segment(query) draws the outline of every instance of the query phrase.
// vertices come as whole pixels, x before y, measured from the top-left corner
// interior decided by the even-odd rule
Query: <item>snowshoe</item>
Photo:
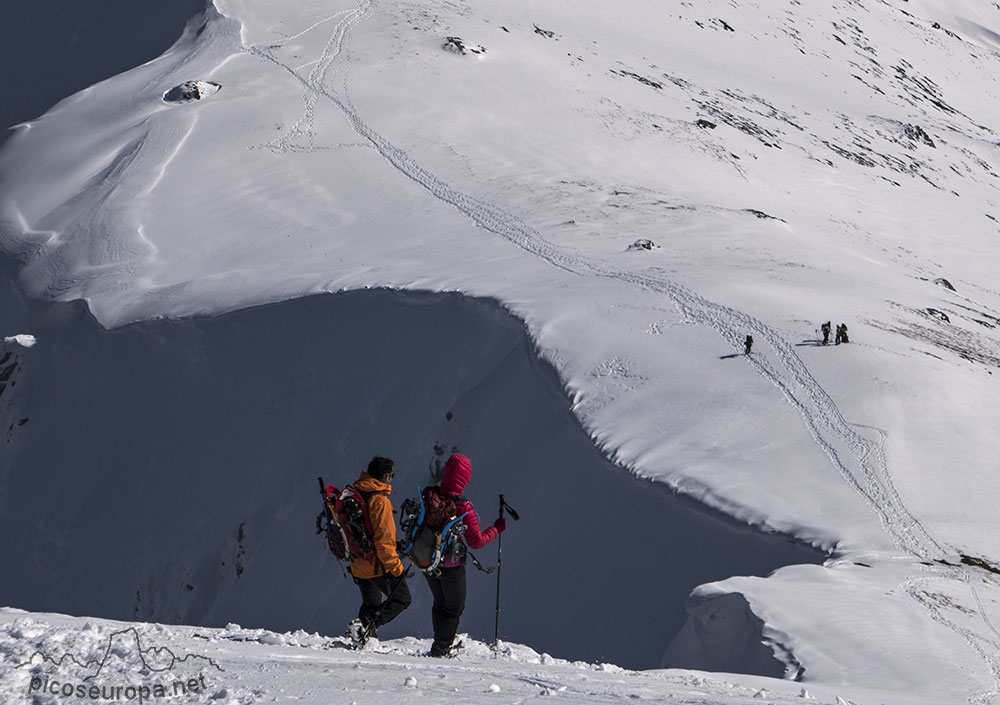
[[[373,625],[369,627],[359,619],[354,619],[349,624],[346,631],[346,635],[351,642],[352,648],[359,650],[365,647],[368,642],[377,639],[378,627]]]

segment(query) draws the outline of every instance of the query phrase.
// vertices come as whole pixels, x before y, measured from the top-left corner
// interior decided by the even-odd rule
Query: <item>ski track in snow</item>
[[[934,566],[926,569],[924,577],[912,576],[903,582],[902,587],[910,597],[924,608],[933,620],[961,636],[971,649],[989,668],[994,681],[994,690],[971,697],[969,702],[975,705],[990,705],[1000,699],[1000,634],[990,621],[977,591],[971,584],[968,572],[955,568],[943,568]],[[936,579],[942,579],[964,583],[975,601],[976,611],[990,631],[999,638],[993,640],[959,624],[945,616],[940,604],[936,603],[933,597],[931,582]]]
[[[996,688],[971,700],[978,705],[988,705],[1000,696],[1000,633],[991,623],[966,570],[931,562],[954,553],[940,544],[908,510],[894,486],[884,450],[885,432],[871,428],[877,439],[867,438],[843,417],[834,400],[816,380],[791,345],[777,331],[747,313],[708,300],[684,286],[667,279],[615,268],[557,248],[537,231],[501,209],[458,190],[432,174],[365,123],[347,95],[347,76],[344,72],[342,96],[333,90],[329,73],[336,60],[349,52],[347,44],[352,29],[376,12],[374,0],[362,0],[354,10],[337,12],[294,36],[299,37],[339,18],[320,57],[304,66],[315,64],[307,77],[280,61],[270,50],[282,43],[243,47],[245,51],[284,70],[303,85],[305,109],[301,118],[285,135],[269,143],[252,147],[283,153],[316,150],[313,140],[315,108],[321,97],[328,100],[342,112],[356,132],[399,173],[421,186],[433,197],[454,207],[481,229],[501,237],[526,252],[563,271],[579,276],[613,279],[666,296],[689,321],[714,328],[734,349],[739,349],[747,331],[768,345],[772,354],[755,353],[747,357],[750,364],[774,385],[800,414],[811,435],[846,482],[865,499],[898,549],[922,562],[922,574],[908,578],[901,587],[939,623],[961,636],[991,670]],[[995,639],[978,634],[947,618],[923,588],[932,579],[956,581],[973,594],[979,615]],[[304,135],[307,145],[297,143]]]

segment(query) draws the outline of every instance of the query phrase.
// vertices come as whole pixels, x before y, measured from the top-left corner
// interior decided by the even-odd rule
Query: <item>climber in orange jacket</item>
[[[394,464],[392,459],[376,456],[369,464],[367,469],[353,485],[365,498],[375,556],[370,560],[355,557],[350,566],[350,570],[361,592],[362,602],[358,617],[349,627],[350,636],[357,638],[366,628],[368,637],[376,637],[378,627],[391,621],[411,604],[411,596],[404,573],[404,567],[397,553],[395,523],[389,495],[392,489],[391,483],[394,473]]]

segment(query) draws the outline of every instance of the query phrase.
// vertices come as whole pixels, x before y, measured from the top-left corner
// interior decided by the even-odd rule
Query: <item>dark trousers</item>
[[[444,650],[452,646],[464,608],[466,599],[466,574],[464,564],[456,567],[440,569],[440,576],[425,575],[433,596],[432,619],[435,646]]]
[[[360,590],[362,598],[362,604],[359,610],[359,619],[366,624],[374,621],[377,626],[388,623],[408,607],[412,601],[406,578],[399,579],[388,574],[374,578],[368,579],[354,578]]]

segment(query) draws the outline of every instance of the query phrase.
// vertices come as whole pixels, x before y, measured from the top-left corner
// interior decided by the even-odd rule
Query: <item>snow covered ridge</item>
[[[695,611],[708,593],[738,593],[815,678],[828,682],[883,683],[944,698],[966,672],[960,701],[1000,691],[995,653],[1000,646],[995,575],[960,556],[996,566],[1000,543],[993,497],[1000,495],[997,375],[1000,309],[997,251],[997,9],[990,3],[923,0],[759,6],[713,0],[673,7],[651,0],[577,2],[574,12],[517,0],[475,8],[432,0],[405,3],[219,0],[159,59],[66,99],[48,114],[19,128],[0,154],[0,248],[23,261],[22,279],[36,297],[86,300],[102,324],[223,312],[315,292],[378,286],[468,293],[499,300],[526,323],[540,354],[554,365],[588,434],[615,463],[763,528],[782,531],[838,552],[827,566],[784,569],[770,579],[727,579],[693,595]],[[163,94],[192,77],[226,87],[207,100],[167,106]],[[851,344],[823,347],[816,329],[826,320],[850,324]],[[482,61],[442,49],[448,37],[474,38],[490,51]],[[750,333],[757,342],[750,356],[737,354]],[[660,248],[629,247],[645,239]]]
[[[217,83],[206,81],[195,81],[187,81],[172,88],[163,95],[163,101],[170,103],[185,103],[206,98],[221,90],[221,86]]]
[[[690,629],[665,662],[664,655],[686,622],[685,600],[695,586],[733,574],[764,576],[784,565],[822,562],[822,554],[709,515],[653,482],[639,480],[609,464],[574,420],[554,370],[537,360],[523,326],[494,304],[456,295],[371,291],[315,296],[209,318],[149,321],[106,332],[79,305],[26,302],[39,326],[41,344],[0,354],[0,468],[5,504],[0,516],[0,535],[47,536],[45,546],[25,540],[0,547],[0,562],[46,568],[0,573],[0,594],[23,609],[217,626],[236,621],[279,631],[302,629],[336,634],[358,613],[357,590],[311,527],[320,506],[314,488],[317,474],[337,483],[352,482],[376,450],[396,459],[395,506],[435,480],[430,472],[458,449],[474,457],[474,497],[483,522],[491,520],[498,492],[517,499],[526,529],[509,532],[504,543],[504,637],[562,657],[647,669],[667,665],[780,675],[799,670],[785,654],[776,662],[759,618],[711,599],[698,601],[699,620],[712,624],[709,642],[702,631]],[[637,629],[613,611],[593,611],[619,585],[616,574],[590,566],[594,555],[616,555],[636,581],[657,586],[648,628]],[[495,634],[495,581],[475,573],[462,620],[462,629],[480,640]],[[381,636],[429,636],[429,595],[419,578],[413,584],[414,603]],[[600,527],[580,519],[596,496],[614,521]],[[38,500],[54,482],[62,488],[39,513]],[[119,569],[90,570],[110,556],[124,557]],[[0,296],[0,321],[19,303]],[[464,339],[462,347],[437,347],[432,341]],[[538,598],[539,592],[561,595],[558,607]],[[77,518],[51,526],[51,513]],[[478,557],[490,564],[497,555],[489,550]],[[574,482],[567,484],[562,468],[572,468]]]
[[[630,672],[612,665],[562,661],[520,645],[501,642],[498,649],[466,638],[456,657],[442,660],[425,657],[430,640],[402,639],[373,643],[360,652],[345,649],[345,639],[304,632],[278,633],[232,625],[218,629],[75,618],[0,608],[0,699],[7,703],[30,702],[42,705],[88,702],[185,702],[250,705],[285,698],[336,705],[358,702],[419,701],[431,703],[511,703],[544,696],[573,704],[605,702],[610,698],[660,701],[678,699],[710,705],[790,705],[808,701],[817,705],[916,704],[934,702],[917,694],[902,697],[896,693],[808,687],[773,679],[679,671]]]

